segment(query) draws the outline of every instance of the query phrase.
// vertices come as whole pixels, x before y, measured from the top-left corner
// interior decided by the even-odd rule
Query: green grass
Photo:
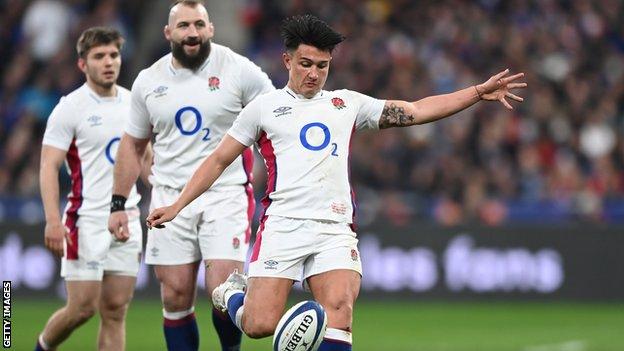
[[[396,350],[401,351],[611,351],[624,351],[624,304],[586,304],[537,302],[515,303],[468,303],[384,302],[358,301],[354,318],[354,351]],[[127,320],[127,350],[165,350],[162,333],[162,320],[160,302],[151,300],[135,300],[132,305]],[[38,333],[51,313],[63,304],[57,300],[43,301],[15,299],[13,307],[13,350],[32,350]],[[95,350],[98,320],[95,318],[74,333],[61,349],[66,350]],[[201,350],[220,350],[212,326],[208,302],[198,304],[197,313],[201,334]],[[270,350],[271,339],[253,340],[246,338],[243,342],[243,350]]]

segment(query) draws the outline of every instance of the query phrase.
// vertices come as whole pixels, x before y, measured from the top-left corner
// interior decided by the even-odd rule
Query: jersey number
[[[195,108],[191,106],[187,106],[178,110],[175,116],[175,123],[181,134],[186,136],[190,136],[194,135],[200,131],[201,128],[204,132],[202,139],[204,141],[210,141],[210,130],[208,127],[202,128],[202,117],[200,112]],[[182,118],[185,112],[191,112],[195,119],[195,123],[193,127],[189,129],[185,129],[185,127],[182,122]]]
[[[304,125],[300,132],[300,141],[303,146],[307,149],[313,151],[319,151],[324,149],[330,144],[331,134],[328,127],[324,124],[319,122],[314,122]],[[308,140],[307,135],[308,131],[313,128],[320,128],[323,133],[323,140],[320,144],[316,145],[312,145]],[[338,148],[336,143],[331,143],[332,147],[331,156],[338,156],[337,152],[337,148]]]

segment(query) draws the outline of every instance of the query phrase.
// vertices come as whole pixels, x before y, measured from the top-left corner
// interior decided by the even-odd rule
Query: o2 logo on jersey
[[[114,137],[116,138],[111,139],[107,145],[105,151],[105,155],[107,159],[110,163],[114,165],[115,163],[115,158],[117,151],[118,143],[120,142],[120,138],[118,137]]]
[[[307,149],[313,151],[320,151],[326,148],[330,144],[331,138],[331,134],[328,127],[324,124],[320,122],[313,122],[303,126],[300,132],[300,141],[303,146]],[[337,151],[337,143],[331,143],[332,150],[331,155],[334,156],[338,156]]]
[[[201,130],[203,132],[202,137],[202,141],[210,141],[210,129],[206,127],[202,129],[202,116],[200,112],[195,107],[187,106],[183,107],[176,112],[175,119],[175,123],[177,128],[182,135],[188,136],[192,136],[196,134]]]

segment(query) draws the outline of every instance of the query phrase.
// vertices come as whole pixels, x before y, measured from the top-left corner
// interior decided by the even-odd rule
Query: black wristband
[[[127,198],[121,195],[119,195],[113,194],[112,197],[110,205],[110,212],[123,211],[125,210],[125,205]]]

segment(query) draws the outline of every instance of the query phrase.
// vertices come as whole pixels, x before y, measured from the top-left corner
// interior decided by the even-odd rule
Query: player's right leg
[[[244,294],[236,289],[226,289],[233,283],[226,281],[223,286],[218,287],[213,295],[213,303],[217,306],[226,305],[228,313],[237,326],[243,330],[249,337],[260,338],[272,335],[284,311],[288,296],[294,281],[300,280],[303,272],[304,261],[313,249],[306,239],[305,230],[306,220],[293,219],[275,216],[270,216],[263,219],[257,234],[249,267],[249,277],[247,289]]]
[[[201,217],[197,215],[193,206],[188,206],[172,221],[168,223],[165,228],[150,230],[147,234],[147,244],[145,248],[145,263],[154,266],[154,271],[160,283],[160,292],[163,305],[163,329],[168,350],[197,350],[199,346],[199,333],[194,311],[197,277],[201,256],[197,233],[197,225]],[[155,186],[152,191],[151,209],[168,205],[174,202],[180,193],[178,190],[162,186]]]
[[[92,317],[97,311],[101,285],[101,281],[66,281],[67,298],[67,302],[65,306],[57,311],[51,316],[39,338],[36,350],[53,350],[69,337],[73,331]]]
[[[197,350],[199,347],[199,334],[194,312],[194,305],[196,294],[196,282],[199,265],[199,261],[193,263],[177,265],[156,265],[154,268],[156,275],[160,282],[164,321],[163,328],[168,350]]]
[[[196,293],[197,274],[201,257],[198,241],[197,226],[200,217],[193,212],[193,206],[189,206],[184,210],[171,222],[161,229],[153,229],[148,232],[145,254],[145,263],[154,266],[154,270],[160,283],[163,308],[163,330],[168,350],[197,350],[199,346],[199,334],[194,312],[194,305]],[[175,201],[179,194],[179,190],[158,186],[152,189],[151,208],[165,206]]]

